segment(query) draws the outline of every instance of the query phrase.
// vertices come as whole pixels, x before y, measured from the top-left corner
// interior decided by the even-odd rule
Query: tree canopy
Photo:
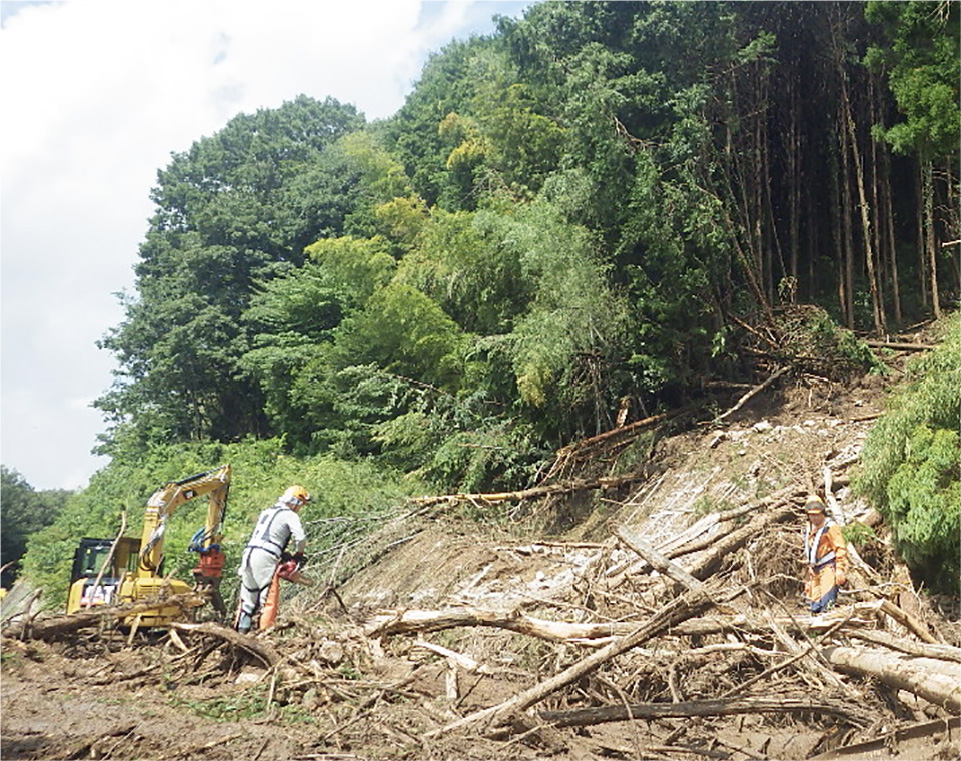
[[[751,359],[736,352],[740,327],[802,301],[820,306],[847,330],[880,331],[939,313],[961,293],[961,276],[946,244],[958,240],[958,4],[949,3],[826,3],[546,2],[533,5],[521,20],[500,19],[493,35],[452,43],[431,56],[402,108],[389,119],[369,125],[352,105],[302,95],[278,108],[237,115],[219,133],[199,139],[158,172],[153,215],[139,251],[135,291],[124,296],[125,317],[101,342],[119,363],[116,382],[97,402],[109,426],[100,446],[118,468],[159,447],[278,440],[291,455],[351,457],[424,477],[437,488],[509,488],[525,485],[558,446],[613,428],[619,413],[648,414],[694,400],[711,380],[743,380]],[[954,444],[933,431],[911,433],[926,451],[950,451]]]
[[[103,449],[168,442],[284,435],[293,450],[307,454],[333,446],[384,456],[398,439],[382,426],[453,397],[474,409],[457,427],[536,430],[535,452],[608,428],[625,397],[648,411],[690,397],[705,380],[732,371],[725,345],[737,321],[804,298],[823,306],[848,328],[876,328],[929,311],[958,287],[958,273],[939,256],[910,250],[921,236],[957,237],[957,177],[957,98],[957,8],[932,4],[548,3],[535,4],[521,20],[499,19],[495,34],[452,43],[431,57],[403,107],[392,118],[369,126],[351,105],[301,96],[279,108],[236,116],[221,132],[198,141],[158,173],[154,215],[140,253],[135,294],[126,297],[127,318],[102,340],[121,365],[115,386],[97,402],[111,425]],[[889,145],[901,152],[924,145],[945,171],[928,175],[928,198],[891,191],[922,166],[888,152]]]
[[[0,472],[2,479],[0,486],[0,566],[4,567],[2,574],[2,586],[8,589],[21,570],[21,560],[26,551],[28,539],[41,529],[54,523],[72,492],[64,490],[36,491],[18,471],[2,466]]]

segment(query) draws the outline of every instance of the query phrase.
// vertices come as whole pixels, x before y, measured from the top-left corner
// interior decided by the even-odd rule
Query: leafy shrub
[[[918,359],[909,369],[910,384],[890,400],[888,410],[868,436],[862,454],[862,470],[855,482],[856,491],[872,500],[890,526],[898,550],[917,576],[934,589],[957,592],[961,560],[961,447],[958,433],[961,416],[961,336],[959,332],[959,317],[957,313],[942,321],[939,328],[944,339],[937,349]]]
[[[808,370],[832,379],[842,380],[859,376],[867,371],[882,373],[886,372],[885,366],[880,362],[866,343],[856,337],[852,331],[840,326],[822,308],[812,305],[794,305],[782,307],[775,312],[772,333],[779,348],[775,353],[782,355],[786,361]]]

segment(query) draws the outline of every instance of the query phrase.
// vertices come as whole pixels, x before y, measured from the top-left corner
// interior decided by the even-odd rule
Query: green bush
[[[909,369],[909,383],[890,399],[888,410],[868,436],[862,454],[862,469],[855,482],[855,489],[873,502],[891,528],[897,549],[914,573],[931,589],[957,593],[961,568],[961,446],[959,442],[959,421],[961,417],[961,334],[959,330],[959,315],[955,313],[942,321],[938,327],[943,339],[937,349],[918,359]]]

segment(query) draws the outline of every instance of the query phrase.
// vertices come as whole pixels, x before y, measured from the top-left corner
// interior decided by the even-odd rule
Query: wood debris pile
[[[703,520],[699,528],[728,524],[707,542],[693,534],[655,549],[626,527],[618,527],[608,549],[618,545],[634,552],[634,562],[614,573],[601,562],[592,576],[580,580],[563,620],[541,618],[519,610],[495,611],[463,608],[388,611],[368,621],[368,634],[383,641],[469,627],[493,627],[554,644],[550,672],[502,702],[478,708],[429,731],[430,738],[453,734],[491,738],[525,738],[551,753],[575,735],[559,733],[558,727],[578,728],[577,745],[604,723],[644,720],[643,738],[630,752],[644,758],[683,757],[685,752],[720,758],[766,757],[764,725],[791,722],[807,746],[768,756],[805,758],[836,747],[856,744],[894,730],[903,723],[945,721],[961,712],[961,649],[939,641],[936,631],[897,604],[897,585],[887,585],[888,595],[878,594],[860,570],[838,608],[815,617],[770,591],[784,585],[764,572],[779,574],[783,549],[765,545],[781,523],[798,518],[801,494],[787,490],[763,503]],[[473,653],[447,653],[451,673],[474,674],[487,665]],[[747,714],[758,720],[753,742],[735,742]]]
[[[216,623],[175,625],[153,644],[153,663],[119,674],[99,673],[93,681],[117,680],[141,684],[160,677],[179,684],[215,681],[260,685],[266,713],[292,707],[311,715],[319,728],[314,757],[364,746],[372,735],[412,757],[442,758],[480,752],[487,757],[571,756],[661,758],[843,758],[845,748],[921,730],[956,743],[961,702],[961,649],[946,643],[918,605],[911,613],[899,604],[911,592],[902,584],[882,584],[863,559],[837,609],[814,617],[782,595],[789,522],[797,519],[802,492],[789,488],[755,504],[707,517],[655,548],[630,527],[616,526],[609,541],[592,546],[595,559],[575,582],[545,603],[500,610],[464,606],[382,610],[360,622],[329,594],[318,599],[308,611],[285,619],[269,633],[248,638]],[[58,620],[32,624],[48,641],[68,632]],[[83,637],[104,636],[78,626],[69,631],[77,648]],[[25,626],[13,622],[3,634],[25,638]],[[561,542],[545,547],[562,552]]]
[[[837,328],[825,311],[812,305],[786,305],[776,309],[766,318],[753,325],[739,321],[744,333],[742,351],[762,362],[772,362],[780,366],[792,366],[798,371],[811,373],[836,381],[847,381],[862,374],[872,366],[872,359],[867,345],[857,341],[852,333]]]

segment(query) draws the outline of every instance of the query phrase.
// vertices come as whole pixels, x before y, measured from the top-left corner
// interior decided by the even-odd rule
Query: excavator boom
[[[230,465],[223,465],[218,468],[191,476],[182,480],[168,483],[151,496],[147,504],[141,542],[140,561],[137,572],[138,578],[154,578],[163,559],[164,536],[167,520],[183,503],[209,494],[208,510],[198,551],[205,553],[214,548],[218,549],[222,538],[223,522],[231,476]]]

